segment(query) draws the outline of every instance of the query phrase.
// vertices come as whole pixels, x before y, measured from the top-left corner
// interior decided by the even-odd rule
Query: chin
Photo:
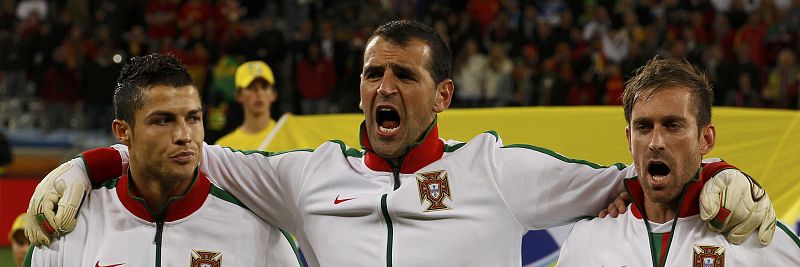
[[[375,149],[376,145],[373,145],[373,148],[374,152],[382,157],[389,159],[390,158],[397,158],[403,155],[403,151],[399,151],[398,149]]]

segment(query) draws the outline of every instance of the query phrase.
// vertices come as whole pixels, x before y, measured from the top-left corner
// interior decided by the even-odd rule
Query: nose
[[[174,137],[173,139],[175,144],[180,145],[184,145],[192,142],[192,129],[186,121],[181,121],[179,122],[178,122],[174,132]]]
[[[648,148],[652,151],[657,151],[664,150],[665,148],[665,143],[663,129],[659,127],[655,127],[652,132],[651,137],[651,139],[648,145]]]
[[[386,70],[381,81],[380,86],[377,91],[381,96],[386,97],[390,96],[397,92],[397,79],[390,70]]]

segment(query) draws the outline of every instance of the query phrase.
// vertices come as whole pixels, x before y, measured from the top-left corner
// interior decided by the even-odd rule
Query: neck
[[[261,113],[245,113],[244,121],[241,128],[244,132],[252,134],[257,133],[265,129],[269,125],[272,120],[269,110],[265,111],[267,112]]]
[[[647,219],[652,222],[659,223],[665,223],[672,220],[676,218],[676,213],[679,203],[677,199],[671,201],[667,203],[656,203],[645,199],[644,204],[644,208],[647,215]]]
[[[144,171],[131,166],[130,171],[131,175],[130,179],[131,183],[130,187],[132,191],[136,192],[143,199],[155,217],[156,216],[164,214],[171,198],[183,196],[188,190],[191,185],[193,178],[185,179],[175,179],[178,177],[157,177]]]

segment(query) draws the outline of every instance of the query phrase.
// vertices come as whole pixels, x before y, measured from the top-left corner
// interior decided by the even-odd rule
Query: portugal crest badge
[[[708,245],[702,245],[694,244],[694,252],[693,267],[724,267],[724,260],[725,248],[723,247]]]
[[[193,249],[191,255],[190,267],[221,267],[221,252],[198,250]]]
[[[416,174],[421,205],[426,200],[431,204],[424,211],[426,212],[451,209],[443,203],[445,197],[452,200],[450,188],[447,173],[445,170],[437,170],[439,171],[434,171]]]

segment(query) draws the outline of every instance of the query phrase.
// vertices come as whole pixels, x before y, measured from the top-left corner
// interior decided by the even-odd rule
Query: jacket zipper
[[[391,219],[388,212],[387,203],[386,198],[387,200],[387,194],[383,194],[381,198],[381,208],[382,214],[386,222],[388,235],[387,236],[386,264],[387,267],[392,267],[392,259],[393,237],[393,228]]]
[[[156,247],[156,260],[155,265],[156,267],[160,267],[161,265],[161,254],[162,240],[162,236],[164,224],[164,218],[162,217],[157,217],[156,220],[156,232],[154,240],[154,243]]]
[[[392,168],[393,172],[393,179],[394,177],[393,184],[393,190],[395,190],[399,189],[400,184],[399,169],[399,168],[393,166]]]
[[[387,239],[386,262],[386,266],[391,267],[392,265],[393,234],[393,230],[392,221],[389,214],[388,210],[387,201],[386,201],[388,194],[383,194],[381,198],[381,211],[385,221],[387,225]],[[392,169],[393,177],[393,191],[397,190],[401,184],[400,181],[400,168],[389,159],[385,159]],[[401,166],[403,161],[404,157],[400,158]]]

